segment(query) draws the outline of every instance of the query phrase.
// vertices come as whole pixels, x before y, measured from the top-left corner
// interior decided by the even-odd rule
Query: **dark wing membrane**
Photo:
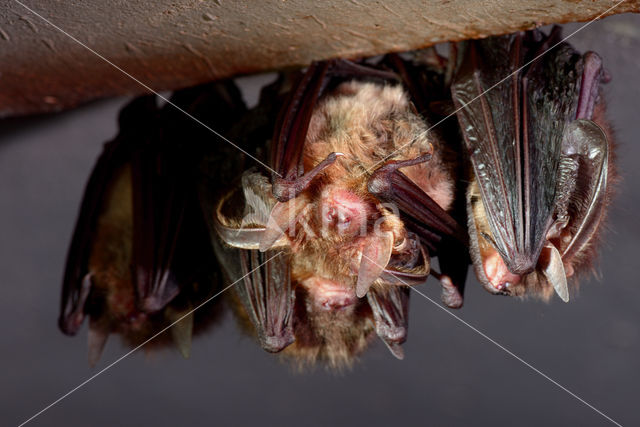
[[[521,63],[521,53],[515,44],[521,40],[515,36],[499,37],[480,42],[471,42],[466,45],[463,60],[452,86],[452,93],[463,135],[481,191],[486,214],[493,234],[494,245],[506,261],[523,252],[522,241],[519,231],[522,227],[520,190],[520,143],[518,130],[520,125],[518,86],[518,74],[508,77]]]
[[[404,354],[401,344],[406,341],[408,330],[408,317],[410,288],[403,286],[388,286],[383,288],[372,287],[367,294],[368,301],[373,313],[376,330],[377,335],[382,339],[394,356],[403,360]]]
[[[87,184],[67,257],[63,282],[61,309],[59,320],[59,327],[64,333],[72,335],[76,333],[84,320],[85,304],[89,295],[91,286],[91,279],[88,266],[92,242],[95,236],[96,223],[102,208],[102,200],[113,177],[114,173],[130,160],[132,149],[131,141],[144,136],[145,123],[151,120],[155,110],[155,103],[153,97],[145,97],[136,99],[122,110],[119,120],[121,130],[117,138],[106,144],[103,152],[98,159]]]
[[[237,250],[240,257],[242,272],[242,281],[236,285],[236,290],[252,324],[255,328],[262,347],[269,352],[279,352],[285,348],[294,341],[293,324],[293,295],[290,277],[290,262],[288,254],[273,250],[264,252],[253,250]]]
[[[185,164],[180,161],[178,153],[174,152],[163,140],[147,141],[134,154],[132,160],[132,189],[134,218],[133,263],[135,270],[135,281],[139,306],[143,311],[152,312],[162,309],[180,290],[177,277],[172,269],[179,235],[181,231],[187,191],[184,185],[186,172],[179,169]]]
[[[523,103],[522,136],[524,174],[523,179],[524,185],[523,189],[525,228],[524,242],[526,250],[537,257],[545,243],[547,232],[552,222],[556,201],[556,190],[562,153],[563,138],[568,125],[575,117],[578,98],[578,85],[582,64],[580,58],[568,44],[561,44],[544,55],[540,60],[534,61],[522,79]],[[546,51],[549,42],[541,44],[535,55]],[[553,32],[549,40],[554,39]]]
[[[286,108],[282,110],[276,126],[273,140],[274,146],[272,151],[271,166],[283,177],[289,180],[293,180],[304,173],[302,166],[302,153],[307,132],[313,109],[328,81],[327,74],[330,64],[329,62],[311,63],[306,73],[302,76],[286,103]]]
[[[444,236],[452,236],[462,241],[466,240],[458,223],[418,186],[397,169],[415,162],[411,161],[403,162],[389,161],[381,167],[374,171],[368,182],[368,191],[379,199],[397,205],[409,229],[418,235],[431,253],[435,253],[437,245]]]
[[[455,296],[460,296],[460,300],[453,304],[448,298],[447,306],[461,306],[461,299],[469,263],[466,232],[458,225],[466,223],[464,200],[464,191],[461,185],[452,213],[445,212],[425,193],[399,171],[388,173],[383,166],[373,174],[369,183],[369,191],[385,200],[395,202],[401,210],[403,219],[408,229],[415,232],[432,255],[437,253],[442,274],[431,272],[443,282],[458,290]],[[420,115],[428,122],[437,124],[428,129],[455,151],[459,150],[461,144],[455,117],[449,118],[449,111],[453,111],[448,81],[455,61],[447,61],[438,55],[435,49],[428,48],[414,54],[411,58],[407,59],[396,54],[385,55],[383,63],[399,75]],[[396,270],[393,276],[401,277],[404,284],[415,284],[420,275],[408,275]],[[463,176],[462,162],[458,162],[456,176]],[[395,281],[390,277],[383,280],[393,282]],[[447,112],[441,113],[444,107]]]
[[[465,142],[482,195],[483,203],[492,234],[489,238],[513,273],[524,273],[532,270],[536,263],[552,218],[555,199],[555,188],[564,126],[570,122],[575,114],[577,59],[568,45],[563,44],[528,64],[532,60],[545,51],[556,38],[556,33],[541,41],[541,32],[530,32],[524,37],[520,34],[493,38],[468,43],[452,87],[454,101]]]

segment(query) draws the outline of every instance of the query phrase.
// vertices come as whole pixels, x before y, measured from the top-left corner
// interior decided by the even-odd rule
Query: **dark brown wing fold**
[[[556,30],[547,38],[540,31],[518,34],[467,43],[463,59],[451,89],[464,139],[482,195],[483,203],[492,234],[487,236],[513,273],[523,274],[533,270],[546,239],[546,233],[552,220],[555,198],[555,186],[561,154],[563,129],[575,116],[578,79],[581,65],[579,56],[566,44],[561,44],[547,52],[560,35]],[[534,60],[541,52],[547,53]]]
[[[134,153],[132,161],[132,188],[134,220],[133,263],[135,270],[135,281],[139,307],[144,311],[153,312],[162,308],[179,293],[179,285],[172,269],[177,243],[181,230],[185,203],[184,172],[180,171],[180,160],[172,150],[160,140],[150,141]]]
[[[239,250],[243,279],[241,283],[237,284],[236,290],[247,313],[255,329],[262,346],[268,352],[279,352],[294,342],[293,325],[293,295],[290,277],[290,265],[289,256],[284,253],[278,255],[278,251],[267,251],[263,253],[256,250]]]
[[[156,109],[154,97],[143,97],[135,100],[123,109],[119,117],[120,133],[114,140],[106,144],[103,152],[98,159],[86,186],[78,217],[67,257],[62,289],[61,312],[59,319],[59,327],[65,334],[74,335],[81,326],[85,310],[84,306],[87,301],[90,291],[90,280],[86,280],[89,276],[88,266],[92,243],[95,237],[97,220],[102,208],[102,201],[115,172],[129,161],[133,148],[131,141],[146,138],[145,131],[153,120]]]
[[[382,339],[394,356],[399,359],[403,359],[404,353],[401,346],[406,340],[408,332],[408,317],[410,289],[405,286],[391,286],[383,289],[372,287],[367,294],[368,301],[373,313],[376,330],[377,335]]]
[[[391,161],[375,171],[370,178],[368,184],[368,189],[371,194],[384,201],[396,204],[409,229],[417,234],[433,254],[443,236],[452,236],[462,241],[466,240],[464,232],[453,218],[445,211],[427,194],[404,174],[397,170],[397,162]]]

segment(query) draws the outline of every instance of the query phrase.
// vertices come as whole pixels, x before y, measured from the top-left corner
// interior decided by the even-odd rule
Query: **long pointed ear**
[[[258,249],[265,238],[266,231],[276,202],[271,193],[271,186],[265,176],[250,169],[243,175],[239,186],[227,193],[217,201],[213,218],[213,226],[221,239],[230,246],[243,249]],[[272,242],[276,241],[283,236],[278,235]]]
[[[577,120],[569,124],[565,132],[565,142],[562,150],[567,153],[577,171],[577,179],[574,185],[575,191],[585,195],[584,202],[579,205],[580,211],[571,216],[580,220],[579,224],[569,224],[570,230],[575,230],[572,238],[568,245],[561,250],[563,260],[570,260],[586,248],[596,233],[601,222],[604,217],[607,200],[607,195],[610,142],[601,128],[591,120]],[[562,188],[558,188],[558,192],[562,192]]]
[[[409,232],[406,237],[400,248],[393,248],[397,252],[392,254],[391,258],[379,278],[386,283],[397,285],[404,285],[411,286],[425,283],[430,273],[430,259],[416,234]]]
[[[281,245],[285,243],[281,240],[286,240],[285,233],[294,227],[298,219],[300,213],[304,207],[305,203],[295,198],[285,202],[277,202],[270,215],[260,242],[259,243],[259,250],[263,252],[267,250]]]
[[[183,357],[187,359],[190,355],[193,330],[194,317],[190,304],[183,310],[177,310],[170,306],[166,308],[165,313],[166,316],[171,323],[175,323],[171,328],[171,333],[173,341]]]
[[[109,331],[101,325],[100,326],[99,321],[90,318],[88,336],[88,359],[90,367],[94,367],[100,359],[109,335]]]

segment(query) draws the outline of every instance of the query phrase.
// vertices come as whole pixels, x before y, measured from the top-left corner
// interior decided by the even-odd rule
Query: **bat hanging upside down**
[[[599,56],[591,51],[581,56],[569,45],[561,41],[560,28],[556,26],[548,36],[537,30],[462,44],[459,50],[461,59],[452,86],[452,93],[466,148],[473,168],[471,181],[467,189],[468,226],[470,238],[470,250],[477,277],[489,292],[514,296],[535,295],[548,299],[555,292],[566,302],[569,298],[567,278],[591,267],[611,194],[611,184],[616,178],[613,160],[611,130],[605,118],[605,108],[599,83],[609,81]]]
[[[405,285],[425,282],[430,270],[429,254],[435,253],[442,238],[462,234],[454,221],[446,212],[452,205],[455,190],[454,165],[455,154],[447,142],[426,131],[427,123],[417,114],[409,95],[393,74],[345,61],[312,64],[294,91],[274,135],[271,162],[274,172],[271,179],[252,169],[243,175],[240,186],[219,201],[214,214],[215,229],[226,244],[239,249],[244,275],[277,252],[283,253],[255,274],[249,276],[240,287],[240,297],[265,349],[276,352],[287,348],[286,354],[309,360],[323,359],[335,365],[348,362],[365,347],[374,328],[395,356],[402,358],[401,344],[406,339],[409,291]]]
[[[468,265],[472,263],[479,281],[492,293],[518,296],[537,295],[548,299],[555,291],[565,302],[570,297],[566,279],[591,265],[615,175],[611,133],[605,119],[599,84],[608,78],[596,53],[579,54],[560,40],[557,28],[548,37],[538,30],[453,45],[449,62],[431,48],[404,56],[388,55],[373,66],[341,60],[314,63],[294,82],[286,75],[264,90],[259,106],[247,112],[235,85],[225,81],[177,92],[172,100],[216,129],[234,129],[244,149],[269,163],[270,172],[254,168],[244,172],[229,192],[216,191],[237,175],[242,158],[228,146],[213,146],[207,133],[175,111],[159,113],[146,97],[135,101],[121,112],[120,135],[106,146],[88,182],[65,270],[60,328],[74,335],[88,315],[90,361],[95,363],[110,332],[120,333],[130,345],[138,345],[222,288],[210,275],[216,257],[231,282],[232,307],[267,352],[281,352],[304,365],[321,360],[335,367],[347,365],[378,335],[398,359],[408,332],[409,286],[424,283],[430,273],[441,281],[443,303],[452,308],[460,307]],[[187,355],[193,331],[210,321],[190,315],[172,327],[172,340]],[[430,268],[433,256],[439,257],[440,273]],[[276,104],[287,97],[276,120]]]

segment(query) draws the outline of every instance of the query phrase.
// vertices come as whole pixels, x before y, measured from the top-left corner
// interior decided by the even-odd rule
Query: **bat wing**
[[[163,139],[154,97],[144,97],[134,101],[123,110],[120,117],[120,132],[117,138],[106,145],[90,177],[84,196],[69,252],[63,284],[62,308],[59,324],[64,333],[74,334],[82,324],[86,304],[91,294],[91,275],[89,261],[104,205],[104,198],[118,170],[128,164],[131,168],[131,181],[133,212],[133,234],[131,267],[137,308],[146,312],[154,312],[163,309],[180,291],[180,278],[193,277],[194,265],[183,262],[176,265],[177,244],[186,230],[193,230],[193,223],[183,227],[183,218],[188,197],[186,161],[184,150],[178,148],[171,138]]]
[[[279,352],[294,342],[293,323],[293,304],[294,298],[291,284],[289,254],[275,250],[270,250],[263,252],[256,250],[239,250],[243,278],[242,282],[237,285],[236,290],[253,326],[254,326],[263,349],[270,352]]]
[[[216,244],[216,252],[219,258],[223,260],[222,264],[231,280],[238,281],[234,289],[264,349],[270,352],[279,352],[294,341],[293,327],[292,322],[294,297],[291,283],[289,254],[277,245],[272,249],[262,252],[258,250],[271,209],[276,202],[270,192],[270,184],[266,176],[250,169],[242,175],[241,184],[221,198],[216,204],[213,227],[218,235],[229,246],[225,247]]]
[[[462,241],[466,240],[462,230],[456,221],[445,211],[426,193],[405,175],[397,169],[427,160],[426,156],[425,159],[418,159],[407,161],[390,161],[375,171],[368,180],[368,191],[381,200],[396,204],[402,215],[409,229],[418,235],[431,253],[435,253],[438,244],[443,237],[447,236],[454,237]]]
[[[387,346],[393,355],[399,359],[404,359],[404,353],[401,344],[406,341],[408,330],[408,316],[410,291],[409,287],[388,286],[383,289],[382,288],[372,287],[367,294],[368,301],[373,313],[376,331],[377,334]]]
[[[533,32],[469,42],[452,86],[452,93],[465,143],[480,189],[486,215],[492,235],[486,237],[500,254],[511,272],[523,274],[533,270],[546,240],[546,234],[552,222],[556,198],[556,186],[562,150],[564,128],[575,117],[580,58],[567,44],[561,44],[529,65],[527,59],[534,58],[547,50],[559,36],[555,30],[549,37],[541,39],[541,33]]]
[[[466,234],[457,221],[464,223],[464,209],[454,209],[453,214],[446,212],[426,193],[397,169],[414,162],[391,162],[374,172],[369,182],[369,191],[379,198],[397,205],[408,229],[416,233],[431,255],[438,255],[442,274],[431,272],[443,283],[443,300],[447,306],[457,308],[462,305],[462,294],[469,262],[466,247]],[[445,140],[453,147],[458,138],[456,123],[439,116],[434,111],[434,105],[450,104],[450,94],[446,81],[446,71],[450,68],[444,58],[440,57],[433,48],[420,51],[408,60],[394,54],[387,55],[383,62],[400,76],[418,111],[425,119],[438,125],[429,127],[438,138]],[[399,270],[394,273],[395,281],[401,277],[407,283],[420,283],[412,280]],[[425,255],[427,270],[429,274],[429,262]]]
[[[102,209],[102,200],[114,176],[114,173],[128,162],[132,153],[131,141],[145,136],[136,130],[144,128],[144,123],[150,120],[155,108],[152,98],[146,97],[137,99],[124,108],[119,119],[121,131],[114,140],[106,144],[102,153],[98,159],[86,186],[80,210],[67,256],[62,290],[61,311],[59,319],[59,327],[64,333],[72,335],[77,332],[85,317],[85,308],[91,289],[91,276],[88,265],[93,241],[95,237],[97,221]]]
[[[587,178],[578,181],[579,189],[584,196],[584,202],[576,204],[576,211],[573,216],[577,220],[575,224],[569,224],[573,231],[571,240],[561,251],[562,259],[570,259],[582,252],[587,248],[596,232],[604,216],[607,203],[607,192],[610,156],[610,143],[604,131],[593,121],[580,119],[575,121],[569,125],[565,133],[566,137],[566,148],[573,152],[569,156],[578,171],[580,167],[587,170],[580,175]]]
[[[133,246],[133,267],[139,308],[147,312],[153,312],[161,309],[180,292],[177,275],[173,268],[178,240],[182,229],[187,190],[184,185],[186,172],[180,169],[179,153],[174,152],[169,145],[160,140],[146,142],[133,153],[131,164],[132,172],[133,222],[134,227]]]

